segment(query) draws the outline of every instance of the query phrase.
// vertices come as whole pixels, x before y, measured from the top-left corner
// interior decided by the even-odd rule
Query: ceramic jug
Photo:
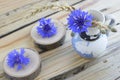
[[[108,35],[100,33],[100,30],[96,27],[89,27],[87,32],[82,32],[81,34],[77,33],[76,32],[72,38],[72,45],[75,50],[81,57],[88,58],[96,58],[103,53],[107,46],[108,41],[107,36]],[[106,17],[104,14],[99,11],[95,10],[89,10],[88,13],[92,14],[94,20],[101,22],[102,24],[106,24],[104,23],[108,20],[111,20],[109,24],[111,25],[114,24],[115,20],[114,22],[114,19]]]

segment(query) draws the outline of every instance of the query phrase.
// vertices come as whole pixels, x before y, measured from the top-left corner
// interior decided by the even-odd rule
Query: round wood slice
[[[4,71],[6,75],[6,77],[7,77],[11,80],[34,80],[35,76],[36,78],[40,72],[41,68],[41,59],[39,54],[37,54],[39,53],[35,51],[30,49],[25,49],[25,57],[26,55],[29,59],[30,57],[30,63],[22,68],[22,70],[17,70],[15,66],[15,68],[10,68],[7,63],[7,55],[5,58],[3,64]]]
[[[40,49],[47,50],[53,49],[62,45],[65,39],[66,29],[64,25],[60,22],[59,22],[56,20],[52,20],[52,23],[53,21],[57,29],[57,33],[53,36],[49,38],[43,38],[37,33],[37,29],[36,29],[39,24],[39,22],[37,22],[35,26],[32,28],[31,33],[31,37],[32,37],[34,41],[36,46],[40,48]]]

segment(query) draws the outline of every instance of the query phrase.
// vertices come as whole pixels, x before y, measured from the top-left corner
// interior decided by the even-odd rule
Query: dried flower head
[[[38,34],[44,38],[49,37],[51,37],[57,33],[57,30],[54,24],[54,23],[51,22],[51,19],[49,19],[41,18],[39,21],[39,27],[38,25],[37,30]]]
[[[20,50],[20,52],[19,52],[16,50],[15,49],[10,52],[9,53],[7,59],[7,63],[10,68],[15,68],[13,67],[17,66],[17,70],[21,70],[23,67],[24,66],[28,64],[29,64],[30,60],[30,59],[24,56],[25,51],[22,47]]]
[[[68,19],[68,24],[69,30],[70,28],[73,32],[77,32],[80,33],[86,31],[88,30],[86,29],[92,25],[92,17],[93,19],[92,15],[88,14],[88,12],[83,11],[79,9],[77,10],[75,10],[71,11],[71,12]]]
[[[115,32],[117,32],[117,28],[116,30],[115,28],[108,25],[101,24],[101,23],[95,20],[93,20],[92,23],[92,27],[98,27],[98,28],[102,34],[107,34],[108,31]]]

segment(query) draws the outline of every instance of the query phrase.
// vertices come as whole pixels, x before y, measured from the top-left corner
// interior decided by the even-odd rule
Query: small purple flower
[[[28,64],[29,64],[30,60],[30,59],[24,56],[25,51],[22,47],[20,50],[20,52],[19,52],[16,50],[15,49],[10,52],[9,52],[7,60],[7,63],[10,68],[15,68],[13,67],[17,66],[17,70],[21,70],[23,67],[24,66]]]
[[[73,10],[70,14],[68,20],[68,28],[74,32],[76,33],[76,32],[80,33],[88,30],[86,29],[92,25],[92,17],[93,19],[92,15],[88,14],[88,12],[83,11],[79,9],[77,10]]]
[[[51,37],[57,33],[57,30],[54,24],[54,23],[51,22],[51,19],[49,19],[41,18],[39,21],[40,24],[39,25],[37,28],[37,30],[38,34],[44,38],[49,37]]]

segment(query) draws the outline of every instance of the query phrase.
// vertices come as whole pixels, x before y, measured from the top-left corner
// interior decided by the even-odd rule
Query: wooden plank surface
[[[68,29],[66,39],[64,45],[54,50],[49,51],[42,54],[40,54],[42,58],[42,70],[40,74],[35,80],[41,80],[56,79],[53,77],[59,76],[60,78],[62,74],[66,75],[71,72],[70,76],[72,74],[73,74],[72,70],[78,70],[79,67],[86,66],[83,70],[85,69],[85,71],[79,73],[71,78],[67,79],[73,80],[77,80],[81,79],[86,80],[113,80],[113,78],[119,77],[118,75],[119,73],[117,72],[119,64],[117,65],[118,60],[120,55],[120,49],[119,51],[120,45],[120,36],[120,32],[119,25],[115,27],[119,28],[118,29],[118,32],[114,34],[115,33],[111,33],[109,38],[109,42],[107,50],[102,54],[100,55],[98,59],[93,60],[89,60],[82,58],[78,55],[76,53],[73,49],[71,45],[71,40],[70,42],[71,36],[70,37],[70,32]],[[0,61],[1,64],[2,63],[3,59],[8,52],[13,49],[22,47],[36,49],[30,36],[30,32],[31,28],[35,25],[35,23],[25,26],[21,29],[22,26],[26,24],[30,23],[41,17],[37,17],[41,15],[45,16],[42,14],[44,13],[39,13],[32,17],[33,18],[26,19],[26,22],[22,17],[18,17],[17,20],[18,18],[22,18],[22,19],[17,21],[16,19],[16,18],[18,15],[19,13],[21,16],[21,13],[17,12],[13,14],[15,15],[11,15],[7,17],[2,16],[1,21],[3,17],[6,20],[13,19],[14,22],[13,23],[9,22],[11,24],[6,23],[5,22],[6,26],[2,26],[4,25],[4,23],[0,24],[2,27],[0,27],[0,35],[2,35],[12,31],[14,32],[13,33],[9,33],[8,35],[1,38],[0,39]],[[85,0],[83,1],[75,0],[74,4],[75,3],[77,4],[73,5],[77,8],[81,8],[85,10],[92,9],[101,10],[106,14],[113,14],[116,18],[117,23],[119,24],[120,20],[119,21],[120,15],[120,4],[119,6],[120,1],[118,0],[117,1],[109,0],[109,3],[111,4],[107,4],[107,0]],[[48,17],[53,18],[59,20],[65,24],[66,26],[66,18],[68,13],[64,12],[59,12],[55,14]],[[7,80],[4,76],[2,66],[0,63],[0,75],[0,80]],[[101,74],[105,72],[103,71],[107,72],[106,74],[106,75],[100,75]],[[108,63],[103,63],[106,59],[108,62]],[[116,75],[112,77],[109,76],[111,75],[116,74]],[[107,75],[107,73],[110,72],[112,73],[109,75]],[[112,68],[111,64],[115,64],[114,65]],[[115,72],[113,73],[112,71],[114,70],[115,67]],[[92,78],[89,79],[89,78],[92,74]],[[90,74],[88,76],[84,75],[86,74]],[[108,68],[107,70],[103,70],[101,69],[105,69]],[[26,9],[23,9],[23,11],[26,11]],[[113,59],[117,59],[115,60],[112,62]],[[18,29],[19,30],[15,31],[14,30]],[[94,73],[98,72],[98,74],[96,74]],[[63,78],[59,79],[57,80],[63,80],[61,79]],[[99,68],[97,71],[97,67]],[[74,2],[69,3],[71,4]],[[43,12],[46,13],[47,15],[47,12]],[[82,78],[80,77],[85,76]],[[25,6],[27,4],[26,2]],[[98,77],[94,77],[96,76],[98,76]],[[30,6],[33,7],[35,6]],[[41,51],[40,49],[39,52]],[[90,68],[88,67],[91,66]],[[99,75],[101,76],[100,78]],[[105,79],[103,78],[106,77]],[[93,70],[93,74],[92,72]]]
[[[118,54],[120,50],[116,50],[118,51],[114,51],[114,53],[117,53],[104,60],[98,63],[82,72],[78,74],[73,77],[66,79],[67,80],[120,80],[120,62],[119,64],[120,60],[119,57],[120,59],[120,54]]]
[[[40,2],[32,4],[30,4],[24,7],[18,8],[15,12],[14,10],[7,13],[8,15],[5,14],[0,16],[0,25],[1,23],[0,28],[0,37],[2,37],[2,36],[12,32],[12,31],[16,31],[15,30],[23,28],[29,24],[34,23],[37,19],[38,21],[41,17],[45,17],[53,14],[56,13],[56,10],[51,10],[47,9],[49,10],[44,10],[39,13],[37,13],[37,14],[27,18],[24,17],[31,15],[31,12],[36,10],[37,9],[49,4],[50,4],[50,1],[48,0],[44,0],[46,1],[42,0],[42,1],[40,0],[41,1]],[[71,2],[66,1],[64,2],[69,2],[67,3],[71,5],[77,3],[78,1],[78,3],[84,0],[75,0],[73,1],[69,1]],[[62,4],[63,3],[62,1],[58,2]],[[54,3],[56,3],[55,1]],[[12,30],[11,28],[12,26]],[[47,1],[49,2],[46,2]]]
[[[0,15],[4,14],[12,10],[14,10],[18,8],[22,7],[26,5],[40,1],[41,0],[24,0],[26,1],[22,0],[15,0],[17,1],[11,0],[0,0]]]

